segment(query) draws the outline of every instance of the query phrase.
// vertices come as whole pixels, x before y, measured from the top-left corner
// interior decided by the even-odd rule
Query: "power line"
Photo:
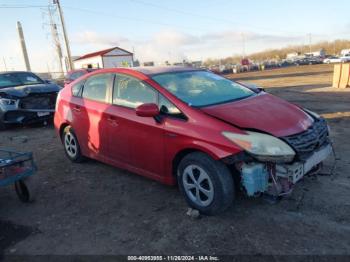
[[[172,8],[165,6],[148,2],[141,0],[129,0],[135,3],[160,9],[185,15],[198,17],[204,19],[209,19],[213,21],[221,22],[226,24],[239,26],[247,28],[250,28],[254,30],[263,30],[276,33],[292,34],[296,34],[303,35],[305,32],[295,32],[280,30],[276,30],[275,28],[271,28],[260,26],[245,24],[238,24],[237,21],[234,21],[227,19],[210,16],[204,15],[183,10],[183,9]],[[84,8],[80,8],[68,6],[63,6],[66,8],[82,12],[86,12],[108,16],[115,18],[115,19],[126,20],[130,21],[130,20],[142,22],[151,24],[155,24],[163,26],[172,26],[181,27],[186,29],[207,30],[207,29],[197,27],[181,26],[173,24],[150,20],[132,17],[127,17],[113,14],[109,13],[101,12]],[[0,5],[0,9],[3,8],[47,8],[47,6],[41,5],[6,5],[2,4],[4,5]]]
[[[170,8],[165,6],[159,5],[153,3],[149,3],[144,1],[138,0],[130,0],[133,2],[144,5],[153,7],[158,8],[169,11],[178,13],[187,15],[200,17],[206,19],[213,19],[219,21],[223,21],[228,22],[222,19],[209,16],[197,14],[179,9]]]
[[[120,15],[116,16],[115,14],[92,10],[84,8],[81,8],[69,6],[62,6],[66,9],[74,10],[76,11],[89,13],[98,15],[107,16],[111,17],[115,19],[131,21],[136,21],[144,23],[154,24],[164,26],[172,26],[181,27],[185,29],[205,30],[204,28],[184,26],[181,26],[173,24],[160,22],[156,21],[133,17],[120,16]],[[0,5],[0,9],[15,9],[19,8],[23,9],[30,8],[48,8],[48,6],[46,5]]]
[[[185,26],[181,26],[173,24],[160,22],[152,20],[150,20],[134,17],[129,17],[117,15],[114,13],[110,13],[92,10],[84,8],[80,8],[69,6],[64,6],[64,8],[69,10],[69,9],[78,11],[83,12],[89,13],[97,15],[107,16],[115,19],[122,20],[132,21],[136,21],[144,23],[154,24],[164,26],[175,26],[179,28],[189,29],[193,29],[198,30],[198,29],[202,30],[206,30],[204,28],[194,27]]]
[[[244,24],[237,24],[237,21],[234,21],[222,18],[219,18],[211,16],[203,15],[182,10],[183,9],[179,9],[169,8],[169,7],[156,4],[147,2],[140,0],[131,0],[132,2],[147,6],[153,7],[165,10],[172,12],[183,14],[191,16],[195,16],[204,19],[210,19],[216,21],[223,22],[232,25],[232,24],[254,29],[263,30],[267,30],[271,32],[276,32],[288,34],[304,34],[300,32],[290,32],[279,30],[274,29],[276,28],[268,28],[259,26],[255,26]]]
[[[242,26],[246,28],[250,28],[256,30],[266,30],[270,32],[289,34],[296,34],[303,35],[306,33],[300,32],[290,32],[279,30],[274,29],[276,28],[270,28],[253,25],[243,24],[237,24],[237,21],[214,17],[190,12],[180,9],[173,8],[140,0],[130,0],[135,3],[160,9],[185,15],[193,16],[198,17],[204,19],[208,19],[221,22],[232,25],[232,24]],[[75,10],[76,11],[89,13],[99,15],[112,17],[114,19],[131,21],[136,21],[144,23],[153,24],[163,26],[174,26],[178,28],[188,29],[203,30],[207,30],[207,28],[194,27],[190,26],[182,26],[174,24],[161,22],[153,20],[149,20],[136,17],[130,17],[122,16],[104,12],[82,8],[75,7],[69,6],[64,6],[65,9]],[[23,8],[47,8],[47,5],[11,5],[1,4],[0,9]],[[330,36],[334,34],[326,34]]]
[[[0,5],[0,9],[17,9],[17,8],[21,9],[32,8],[47,8],[47,5],[2,5],[4,4]]]

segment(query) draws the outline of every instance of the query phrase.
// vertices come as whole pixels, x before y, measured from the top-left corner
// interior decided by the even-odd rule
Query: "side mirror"
[[[158,107],[159,106],[153,103],[146,103],[141,105],[136,108],[136,115],[140,116],[141,117],[154,117],[158,116],[160,112]]]

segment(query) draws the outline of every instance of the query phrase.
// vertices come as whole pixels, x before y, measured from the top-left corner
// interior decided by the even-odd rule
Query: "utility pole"
[[[311,33],[308,34],[309,38],[309,52],[311,55]]]
[[[5,57],[3,57],[3,60],[5,71],[7,71],[7,67]]]
[[[50,24],[52,36],[57,54],[59,60],[60,72],[64,72],[63,68],[62,59],[62,51],[61,46],[57,29],[57,26],[54,22],[52,14],[52,11],[49,5],[48,9],[50,21]]]
[[[23,31],[21,24],[18,20],[17,23],[17,28],[20,40],[20,43],[24,60],[26,68],[27,71],[31,71],[28,55],[25,42]]]
[[[74,68],[71,56],[71,54],[69,42],[66,30],[65,23],[64,19],[63,14],[59,0],[53,0],[53,3],[56,4],[58,9],[61,22],[61,24],[63,32],[64,40],[66,48],[67,56],[68,58],[69,70],[73,70]]]
[[[245,58],[245,36],[243,32],[241,33],[242,39],[242,57]]]

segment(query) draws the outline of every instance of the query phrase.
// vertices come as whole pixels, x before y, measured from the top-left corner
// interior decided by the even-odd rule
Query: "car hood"
[[[52,93],[57,92],[61,89],[58,85],[54,84],[38,84],[36,85],[27,85],[12,87],[4,88],[0,89],[0,96],[6,96],[15,97],[19,98],[28,96],[29,94],[46,93]]]
[[[263,92],[259,94],[239,101],[201,108],[201,110],[210,115],[244,129],[248,129],[259,130],[273,135],[277,137],[283,137],[299,133],[305,131],[313,122],[312,118],[297,106],[272,95]]]

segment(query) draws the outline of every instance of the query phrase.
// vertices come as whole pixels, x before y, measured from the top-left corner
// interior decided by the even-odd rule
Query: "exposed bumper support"
[[[319,168],[321,164],[332,152],[332,148],[330,144],[327,145],[314,152],[309,158],[302,162],[296,162],[292,164],[259,163],[255,162],[243,163],[240,167],[242,185],[248,196],[253,196],[260,193],[266,193],[279,196],[291,192],[293,185],[306,175]]]

